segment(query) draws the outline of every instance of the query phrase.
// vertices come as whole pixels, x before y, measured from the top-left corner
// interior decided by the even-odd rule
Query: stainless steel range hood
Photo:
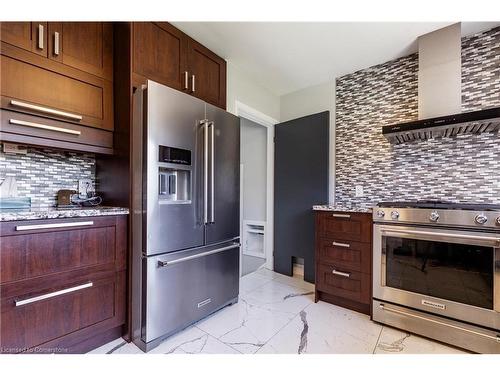
[[[392,143],[397,144],[419,140],[426,140],[431,138],[450,137],[462,134],[478,134],[486,132],[496,132],[500,130],[500,107],[495,108],[470,112],[466,112],[458,114],[438,117],[382,127],[382,134]]]
[[[500,107],[464,113],[460,113],[461,105],[461,25],[458,23],[418,37],[419,55],[418,92],[418,110],[419,120],[382,127],[382,133],[390,142],[395,144],[441,137],[450,137],[462,134],[490,132],[500,131]]]

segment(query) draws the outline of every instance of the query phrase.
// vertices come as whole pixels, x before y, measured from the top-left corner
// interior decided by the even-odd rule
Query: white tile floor
[[[322,302],[314,303],[314,286],[302,280],[285,276],[265,269],[243,276],[240,283],[240,297],[238,303],[223,309],[167,339],[149,353],[202,353],[206,354],[271,353],[328,353],[332,354],[351,353],[400,353],[404,354],[417,353],[428,354],[437,353],[450,354],[463,352],[457,349],[372,322],[369,317],[340,307]],[[134,344],[118,339],[90,352],[95,354],[112,353],[126,354],[143,353]]]

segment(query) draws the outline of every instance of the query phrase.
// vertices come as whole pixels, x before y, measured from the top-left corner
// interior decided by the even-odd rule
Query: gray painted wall
[[[253,220],[266,221],[266,191],[267,181],[266,177],[267,157],[267,128],[244,118],[241,118],[241,151],[240,158],[241,162],[244,166],[243,173],[243,220]]]
[[[433,199],[460,200],[485,203],[500,203],[500,134],[467,135],[394,145],[389,144],[381,134],[382,126],[417,119],[418,95],[418,56],[414,54],[338,78],[336,84],[336,203],[350,205],[372,206],[383,200]],[[500,106],[500,26],[489,31],[462,38],[462,111]],[[363,185],[365,196],[355,197],[355,185]]]

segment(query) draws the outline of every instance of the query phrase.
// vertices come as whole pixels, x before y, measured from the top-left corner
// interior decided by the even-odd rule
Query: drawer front
[[[371,245],[368,243],[357,242],[344,240],[333,240],[321,238],[319,241],[319,256],[318,261],[331,264],[334,264],[346,269],[365,273],[370,273],[371,271],[370,259],[371,251]]]
[[[93,128],[32,115],[5,110],[1,110],[1,126],[0,139],[7,141],[75,150],[105,153],[111,153],[113,145],[113,133],[109,131]]]
[[[100,274],[90,275],[86,278],[73,282],[66,280],[48,289],[41,289],[26,295],[20,295],[1,298],[1,318],[2,334],[0,340],[0,350],[4,352],[19,352],[89,328],[107,321],[115,321],[116,325],[123,323],[123,307],[124,279],[117,277],[115,271],[104,275]]]
[[[318,233],[320,237],[334,238],[368,243],[371,242],[372,222],[371,215],[369,214],[352,213],[344,212],[320,212],[318,215]]]
[[[370,275],[368,274],[352,271],[333,265],[319,263],[317,269],[317,280],[316,284],[318,290],[337,296],[358,302],[368,304],[370,301]]]
[[[41,220],[2,223],[1,227],[2,237],[0,241],[0,263],[2,267],[0,278],[1,283],[12,282],[69,271],[81,268],[107,265],[107,269],[116,270],[125,269],[126,243],[126,217],[105,217],[103,218],[93,218]]]
[[[112,83],[103,79],[95,81],[103,84],[96,85],[63,75],[7,56],[1,55],[1,81],[2,108],[33,114],[41,115],[70,122],[109,130],[113,130],[112,117]],[[29,107],[25,104],[38,106],[38,108]],[[12,100],[22,103],[20,104],[12,104]]]

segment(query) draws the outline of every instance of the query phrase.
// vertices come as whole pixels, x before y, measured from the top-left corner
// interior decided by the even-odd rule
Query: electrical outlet
[[[362,197],[364,193],[363,190],[363,186],[361,185],[356,185],[355,188],[355,196],[358,197]]]
[[[94,192],[94,190],[91,179],[81,179],[79,180],[78,181],[78,193],[80,197],[87,197],[89,192]]]

